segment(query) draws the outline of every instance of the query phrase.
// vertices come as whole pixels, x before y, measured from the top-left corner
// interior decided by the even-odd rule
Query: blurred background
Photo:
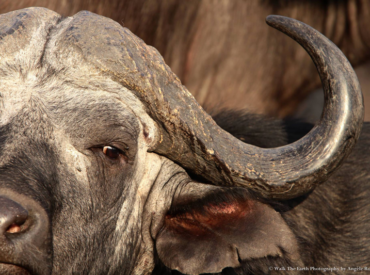
[[[65,16],[72,16],[81,10],[87,10],[113,19],[159,50],[166,62],[179,77],[182,82],[208,112],[215,113],[225,108],[245,109],[249,112],[282,118],[293,117],[315,122],[320,117],[323,104],[323,97],[320,80],[311,59],[301,47],[289,38],[266,25],[265,20],[266,16],[272,14],[284,15],[303,21],[323,33],[336,44],[346,55],[356,70],[363,90],[365,102],[365,120],[370,120],[370,108],[366,109],[370,100],[370,1],[365,0],[176,0],[19,0],[0,0],[0,14],[31,6],[46,7]]]

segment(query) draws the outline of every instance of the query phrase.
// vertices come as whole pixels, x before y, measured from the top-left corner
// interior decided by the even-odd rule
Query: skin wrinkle
[[[126,227],[129,224],[134,224],[136,223],[141,224],[141,220],[140,213],[142,213],[142,204],[140,207],[140,200],[136,200],[136,202],[134,206],[126,200],[122,206],[120,216],[118,219],[116,227],[116,233],[119,237],[117,239],[121,240],[116,246],[115,254],[113,258],[113,265],[117,265],[117,263],[121,260],[120,257],[122,251],[130,244],[125,242],[129,233]],[[135,165],[137,168],[134,175],[133,174],[133,179],[130,185],[140,186],[140,182],[142,182],[145,174],[144,173],[145,166]],[[138,145],[143,148],[138,148],[138,153],[136,157],[136,161],[140,160],[141,163],[145,161],[146,148],[145,143],[141,140],[143,135],[139,135]],[[129,203],[128,205],[131,209],[131,213],[135,213],[135,215],[127,215],[126,207],[125,203]],[[138,124],[140,125],[140,129],[139,133],[142,133],[142,125]],[[129,220],[125,219],[129,218]]]
[[[182,189],[190,182],[191,182],[190,178],[187,179],[185,178],[177,184],[175,186],[173,193],[174,195],[170,202],[169,208],[167,209],[172,209],[173,207],[174,200],[176,199],[176,194],[180,194]],[[165,185],[170,181],[168,180]],[[178,172],[179,175],[182,172]],[[165,219],[164,217],[163,220]]]
[[[148,196],[148,200],[146,206],[150,211],[150,215],[154,216],[150,219],[152,224],[155,219],[154,224],[150,228],[150,234],[155,240],[157,233],[161,226],[161,221],[164,217],[164,213],[168,211],[171,206],[173,195],[176,191],[179,185],[183,184],[184,180],[190,180],[188,176],[183,169],[167,159],[163,157],[159,156],[161,164],[161,168],[156,177],[156,180],[153,185],[152,192]],[[173,176],[174,173],[178,176]],[[159,157],[154,154],[153,156]]]
[[[140,262],[136,270],[136,274],[143,274],[150,273],[154,266],[153,256],[154,246],[154,240],[151,235],[149,231],[152,227],[153,222],[155,218],[154,212],[157,211],[157,207],[152,207],[153,204],[152,199],[153,201],[152,193],[155,187],[162,172],[163,164],[163,159],[152,153],[148,153],[147,167],[147,171],[144,177],[149,184],[150,185],[146,184],[147,189],[145,194],[141,193],[142,203],[143,208],[141,213],[143,222],[141,230],[143,244],[142,242],[141,247],[141,255]],[[154,197],[155,201],[160,200],[160,196],[159,198]],[[146,209],[150,209],[149,211]]]
[[[153,250],[154,240],[148,230],[149,229],[153,228],[153,222],[157,223],[159,212],[163,211],[160,206],[155,206],[163,203],[163,192],[158,193],[159,190],[157,185],[163,184],[163,179],[159,180],[163,175],[163,169],[168,165],[163,165],[163,158],[156,155],[157,154],[150,153],[147,155],[152,157],[151,161],[146,162],[152,167],[153,167],[153,163],[157,163],[158,167],[156,168],[154,176],[148,176],[153,179],[149,193],[147,194],[146,201],[144,205],[143,218],[144,223],[143,224],[142,231],[143,241],[145,245],[143,248],[143,252],[142,259],[143,264],[140,264],[136,274],[150,272],[150,267],[149,263],[153,264]],[[153,192],[158,195],[153,195],[152,191]],[[167,177],[166,173],[164,177]],[[153,162],[156,158],[157,160]],[[145,272],[143,270],[144,267]],[[149,169],[151,170],[154,168]]]

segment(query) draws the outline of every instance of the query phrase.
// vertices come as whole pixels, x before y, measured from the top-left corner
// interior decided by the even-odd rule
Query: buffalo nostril
[[[22,231],[22,226],[28,218],[28,212],[21,205],[10,199],[2,196],[0,196],[0,235],[3,235],[5,233],[18,233]]]
[[[10,225],[6,231],[8,233],[18,233],[22,230],[21,229],[20,225],[14,224],[11,225],[11,227]]]

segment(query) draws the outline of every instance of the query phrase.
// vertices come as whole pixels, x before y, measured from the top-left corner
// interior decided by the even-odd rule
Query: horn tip
[[[298,21],[288,17],[277,15],[268,15],[265,20],[268,25],[274,28],[276,28],[280,26],[285,25],[288,23],[295,23],[300,21]]]
[[[273,24],[277,22],[279,18],[283,17],[284,16],[274,15],[268,15],[265,20],[267,24],[271,26]]]

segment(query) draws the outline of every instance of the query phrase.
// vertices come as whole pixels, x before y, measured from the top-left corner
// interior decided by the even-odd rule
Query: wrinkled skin
[[[13,47],[3,47],[1,53],[0,80],[0,205],[1,209],[0,260],[0,273],[67,274],[143,274],[171,272],[166,267],[189,274],[214,273],[232,267],[240,274],[267,274],[269,266],[364,266],[369,262],[368,219],[368,160],[367,144],[369,128],[365,126],[363,136],[353,154],[336,175],[306,196],[283,202],[265,201],[246,189],[218,187],[208,184],[165,157],[150,151],[154,144],[158,142],[158,127],[132,92],[106,76],[82,58],[77,47],[60,50],[57,38],[70,19],[61,19],[57,14],[44,10],[27,10],[33,20],[28,26],[34,32],[22,33],[26,24],[12,28],[7,34],[14,35],[10,38],[4,36]],[[279,121],[257,120],[250,116],[229,112],[217,116],[218,123],[243,141],[263,147],[279,146],[299,138],[305,131],[287,131]],[[27,217],[4,226],[3,220],[12,215],[11,211]],[[18,31],[22,38],[13,43]],[[273,144],[265,137],[274,135]]]
[[[40,6],[49,8],[65,16],[70,16],[81,10],[88,10],[111,18],[128,28],[146,42],[159,50],[166,62],[200,103],[209,111],[222,108],[247,109],[251,112],[283,117],[292,114],[307,95],[315,89],[320,88],[320,80],[310,59],[305,52],[287,37],[265,26],[264,18],[272,13],[291,17],[304,22],[321,32],[338,45],[355,67],[367,61],[370,56],[369,2],[365,0],[336,0],[322,1],[294,0],[222,1],[197,1],[117,0],[113,1],[95,0],[57,1],[29,0],[27,1],[3,1],[0,5],[0,12],[6,12],[30,6]],[[362,69],[363,80],[362,85],[367,103],[368,95],[367,70]],[[366,113],[366,120],[370,119],[370,114]],[[313,104],[319,104],[321,97]],[[315,118],[321,113],[319,108]],[[307,118],[312,114],[302,114]]]

